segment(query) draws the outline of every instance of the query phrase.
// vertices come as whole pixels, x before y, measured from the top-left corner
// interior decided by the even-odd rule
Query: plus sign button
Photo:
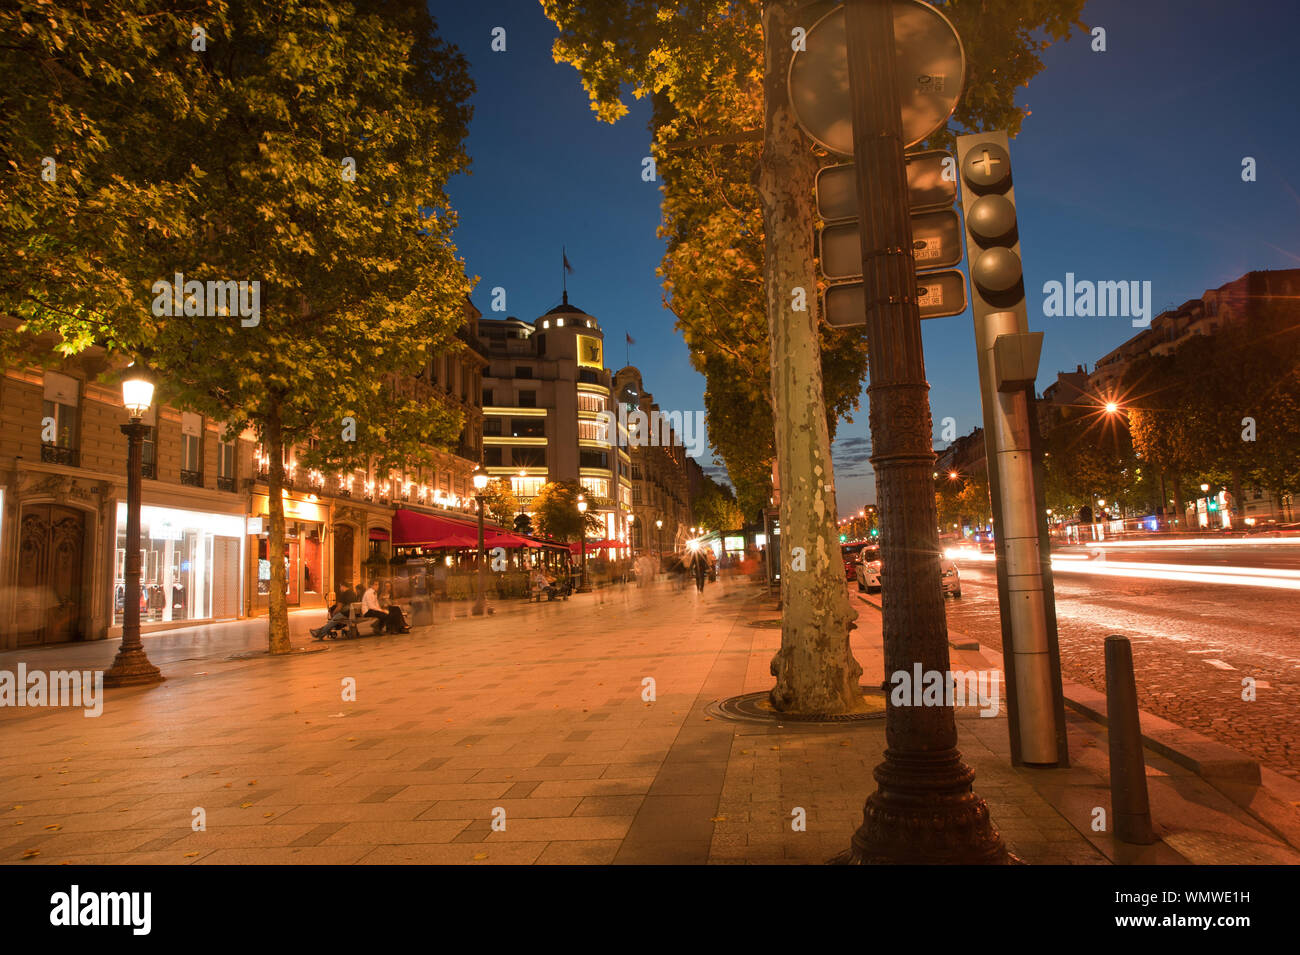
[[[999,145],[992,143],[979,144],[967,154],[962,164],[962,175],[965,182],[976,191],[981,192],[1007,188],[1010,178],[1010,162],[1008,152]]]

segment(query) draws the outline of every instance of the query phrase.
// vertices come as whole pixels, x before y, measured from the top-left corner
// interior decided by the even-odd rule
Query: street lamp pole
[[[115,687],[155,684],[165,679],[158,668],[149,661],[142,645],[140,629],[140,596],[141,578],[140,527],[142,484],[142,440],[149,428],[141,422],[152,401],[154,386],[148,378],[137,373],[129,375],[122,383],[124,403],[131,421],[120,428],[128,440],[127,479],[127,516],[125,566],[125,589],[122,642],[111,666],[104,674],[103,685]]]
[[[476,468],[472,478],[478,511],[478,569],[477,580],[478,586],[476,602],[472,611],[474,616],[482,616],[486,614],[485,593],[486,577],[485,554],[485,521],[483,492],[488,482],[488,475],[480,468]]]
[[[662,571],[662,547],[661,534],[663,523],[662,519],[657,519],[655,523],[656,525],[656,547],[657,569]]]
[[[882,559],[890,574],[883,610],[885,673],[949,672],[951,667],[939,562],[934,485],[924,474],[934,470],[930,406],[923,354],[905,164],[892,0],[849,0],[844,8],[864,283],[867,303],[865,331],[872,362],[869,392],[872,445],[881,520]],[[836,861],[851,863],[996,863],[1008,861],[1008,852],[990,821],[987,804],[973,790],[974,774],[959,753],[953,706],[899,706],[887,700],[885,760],[873,771],[878,788],[866,798],[862,825],[852,836],[851,848]]]

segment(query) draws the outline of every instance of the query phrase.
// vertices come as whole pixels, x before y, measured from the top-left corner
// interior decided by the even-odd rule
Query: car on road
[[[943,547],[943,555],[947,560],[967,559],[977,557],[981,554],[980,546],[972,541],[959,540],[945,543]]]
[[[874,592],[880,590],[880,548],[876,545],[869,545],[860,549],[855,566],[855,575],[860,592]]]
[[[841,545],[842,560],[844,565],[846,581],[852,581],[855,577],[855,568],[859,552],[863,546],[860,542],[856,543],[849,543]]]
[[[856,567],[856,577],[859,591],[869,593],[882,591],[882,567],[878,547],[870,546],[862,548]],[[940,558],[941,580],[944,596],[951,595],[955,598],[962,597],[960,574],[954,561],[945,556]]]

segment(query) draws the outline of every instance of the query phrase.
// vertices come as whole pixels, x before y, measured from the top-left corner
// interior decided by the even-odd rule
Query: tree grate
[[[807,723],[843,724],[882,719],[885,715],[886,701],[883,693],[878,688],[860,687],[868,707],[865,711],[842,714],[794,714],[778,712],[772,705],[767,691],[747,694],[712,703],[705,709],[708,716],[735,722],[772,724]]]

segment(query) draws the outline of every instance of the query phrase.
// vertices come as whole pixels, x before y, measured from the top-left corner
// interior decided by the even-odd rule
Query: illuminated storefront
[[[245,519],[241,516],[146,505],[141,506],[141,586],[138,596],[142,624],[233,618],[241,615],[241,553]],[[119,501],[116,510],[116,542],[112,601],[114,626],[122,623],[126,598],[125,577],[127,503]]]
[[[332,587],[326,579],[325,548],[327,509],[315,501],[286,497],[283,501],[285,532],[286,595],[289,606],[323,606]],[[253,515],[248,522],[252,579],[253,613],[265,611],[269,604],[271,574],[268,499],[265,495],[253,495]]]

